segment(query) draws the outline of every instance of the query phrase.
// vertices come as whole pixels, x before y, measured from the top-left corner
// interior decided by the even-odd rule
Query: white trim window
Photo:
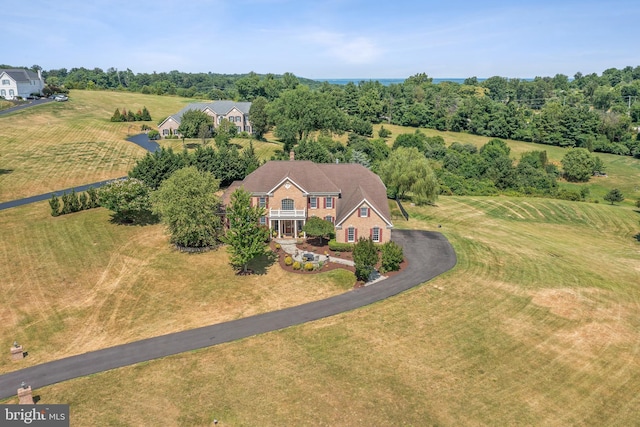
[[[332,223],[333,225],[333,217],[330,215],[327,216],[326,215],[324,219],[327,221]]]
[[[5,79],[2,80],[2,85],[10,85],[11,82],[9,81],[11,80]]]
[[[368,217],[369,209],[369,208],[365,206],[361,206],[363,207],[360,207],[360,217]]]
[[[372,241],[378,243],[376,242],[380,242],[380,227],[374,227],[372,230],[371,237],[372,235]]]
[[[261,216],[260,219],[260,225],[265,225],[267,224],[267,220],[266,216]]]
[[[264,196],[260,196],[259,199],[259,207],[265,208],[266,206],[266,197]]]
[[[293,211],[294,209],[294,200],[292,199],[283,199],[281,202],[281,210],[289,211]]]
[[[318,198],[316,197],[310,197],[309,200],[309,205],[311,209],[317,209],[318,207]]]
[[[347,230],[347,242],[351,243],[354,242],[355,242],[355,228],[353,227],[348,227]]]
[[[326,208],[328,209],[332,209],[333,207],[333,198],[331,197],[327,197],[325,198]]]

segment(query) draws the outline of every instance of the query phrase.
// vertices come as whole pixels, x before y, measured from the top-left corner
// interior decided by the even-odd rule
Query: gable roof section
[[[336,184],[340,186],[342,194],[341,201],[337,204],[336,221],[335,223],[338,227],[345,220],[365,201],[389,226],[392,226],[391,218],[387,200],[386,188],[379,176],[363,166],[358,164],[318,164],[317,166],[325,172]]]
[[[310,161],[268,161],[245,178],[243,185],[246,190],[254,194],[268,194],[275,190],[287,178],[303,191],[312,194],[340,194],[342,199],[337,203],[336,220],[337,226],[356,210],[364,201],[390,226],[392,226],[389,208],[387,201],[386,188],[378,176],[366,168],[358,164],[317,164]]]
[[[238,102],[226,100],[221,101],[216,101],[205,103],[193,103],[189,104],[176,113],[167,117],[159,126],[161,126],[167,119],[172,118],[179,124],[181,123],[181,119],[184,113],[190,110],[196,110],[203,111],[208,108],[209,109],[218,115],[227,115],[234,107],[244,114],[248,114],[251,106],[251,102]]]
[[[20,69],[0,69],[0,74],[5,73],[15,81],[21,83],[28,83],[32,80],[40,80],[38,74],[30,70]]]
[[[244,188],[253,193],[258,193],[267,194],[273,191],[286,179],[288,179],[304,192],[309,193],[338,194],[340,190],[324,172],[318,168],[316,164],[310,161],[268,161],[245,178],[244,183]]]

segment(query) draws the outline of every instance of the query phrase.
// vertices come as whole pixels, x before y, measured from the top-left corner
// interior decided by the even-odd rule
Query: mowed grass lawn
[[[125,140],[128,134],[140,133],[142,122],[122,123],[113,123],[109,120],[116,108],[137,110],[147,106],[154,120],[145,124],[155,127],[158,120],[179,110],[192,100],[184,98],[101,91],[83,91],[73,90],[67,102],[53,102],[0,116],[0,202],[39,194],[126,175],[137,159],[145,154],[145,150]]]
[[[459,262],[454,270],[408,292],[367,307],[322,320],[210,348],[70,381],[36,390],[43,403],[70,403],[73,425],[160,425],[209,426],[215,417],[223,425],[354,425],[640,425],[640,306],[640,253],[638,212],[628,207],[527,198],[441,197],[437,207],[409,207],[411,220],[395,226],[443,231],[455,247]],[[39,291],[29,292],[27,300],[41,319],[49,319],[71,304],[82,320],[88,318],[91,331],[105,339],[111,332],[127,335],[138,313],[153,313],[155,309],[138,307],[162,299],[170,319],[194,316],[180,309],[184,295],[207,306],[194,308],[204,315],[216,316],[210,301],[216,296],[197,281],[151,286],[149,264],[166,263],[183,255],[173,254],[140,229],[118,228],[99,240],[84,238],[85,265],[70,265],[75,277],[85,274],[94,279],[79,281],[61,268],[53,276],[49,261],[36,272]],[[199,277],[203,262],[218,255],[208,254],[176,269],[162,268],[163,274]],[[62,219],[67,229],[72,223],[106,219],[106,213],[98,211]],[[262,286],[258,294],[279,293],[286,280],[269,282],[260,278],[252,286]],[[98,262],[94,242],[112,246],[106,252],[116,259]],[[134,266],[138,277],[135,287],[117,280]],[[150,328],[172,321],[147,314]],[[25,342],[30,353],[42,338],[35,334]],[[234,293],[233,288],[248,289],[240,281],[216,292]],[[15,323],[21,312],[15,308],[3,323]],[[67,285],[37,297],[65,277]],[[27,325],[46,328],[47,321],[34,319]],[[244,297],[250,306],[262,301],[255,297]],[[64,315],[50,325],[66,326]],[[15,211],[17,215],[42,215],[33,211]],[[18,249],[19,259],[34,249]],[[34,225],[41,235],[48,225]],[[55,353],[59,340],[46,348]],[[120,287],[123,291],[119,298],[110,298]],[[54,221],[40,216],[34,223]],[[2,306],[20,300],[17,295]],[[154,251],[160,255],[145,260]],[[143,301],[140,292],[151,296]]]
[[[110,222],[110,212],[101,208],[53,218],[45,201],[23,207],[0,211],[0,276],[3,282],[0,297],[0,335],[7,344],[16,340],[24,345],[30,356],[18,365],[22,367],[131,341],[248,316],[324,298],[350,289],[355,283],[355,276],[344,269],[316,275],[302,275],[287,273],[277,263],[269,264],[265,258],[250,266],[262,274],[245,277],[236,276],[229,264],[225,248],[202,254],[191,255],[177,252],[170,247],[162,225],[140,226],[115,225]],[[0,372],[15,370],[18,366],[6,358],[0,358]]]

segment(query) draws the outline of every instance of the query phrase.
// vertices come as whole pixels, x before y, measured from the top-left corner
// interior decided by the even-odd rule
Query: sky
[[[438,78],[492,77],[526,78],[564,74],[571,77],[577,72],[601,74],[606,69],[640,65],[639,35],[637,29],[638,0],[554,0],[519,1],[401,0],[382,1],[374,0],[126,0],[28,0],[13,8],[3,8],[0,30],[4,40],[0,63],[18,66],[40,65],[45,70],[76,67],[130,69],[135,73],[179,71],[238,74],[251,72],[280,74],[290,72],[300,77],[316,79],[353,78],[405,78],[420,72]]]

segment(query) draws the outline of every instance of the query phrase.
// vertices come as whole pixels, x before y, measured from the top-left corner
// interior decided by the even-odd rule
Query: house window
[[[13,91],[15,90],[11,89],[9,91],[9,96],[13,96],[15,92]]]
[[[169,135],[169,129],[163,129],[163,135]]]
[[[325,207],[329,209],[332,209],[333,207],[333,198],[331,197],[326,197],[325,200]]]
[[[330,216],[326,216],[324,219],[329,222],[333,223],[333,217],[329,215]]]
[[[262,196],[260,197],[259,198],[259,207],[266,207],[266,197]]]
[[[6,79],[3,79],[2,81],[2,85],[10,85],[10,80]]]
[[[238,133],[242,132],[242,127],[240,126],[236,126],[237,130]]]
[[[380,242],[380,228],[378,227],[374,227],[372,230],[371,235],[372,241],[375,242]]]
[[[290,211],[294,210],[294,203],[293,199],[283,199],[281,202],[281,209],[284,210]]]
[[[219,115],[217,118],[217,123],[220,124],[222,119],[221,115],[220,117]]]
[[[355,228],[353,227],[348,227],[347,230],[347,242],[355,242]]]
[[[4,96],[2,97],[6,96],[6,91],[7,90],[4,89],[0,90],[0,96]]]
[[[364,207],[364,206],[360,208],[360,217],[368,217],[368,207]]]
[[[236,116],[236,122],[239,123],[242,121],[242,117],[240,116]]]
[[[317,207],[317,198],[315,197],[310,197],[309,200],[309,204],[311,209],[316,209]]]
[[[266,216],[261,216],[260,219],[260,225],[266,225],[267,223],[267,221]]]

